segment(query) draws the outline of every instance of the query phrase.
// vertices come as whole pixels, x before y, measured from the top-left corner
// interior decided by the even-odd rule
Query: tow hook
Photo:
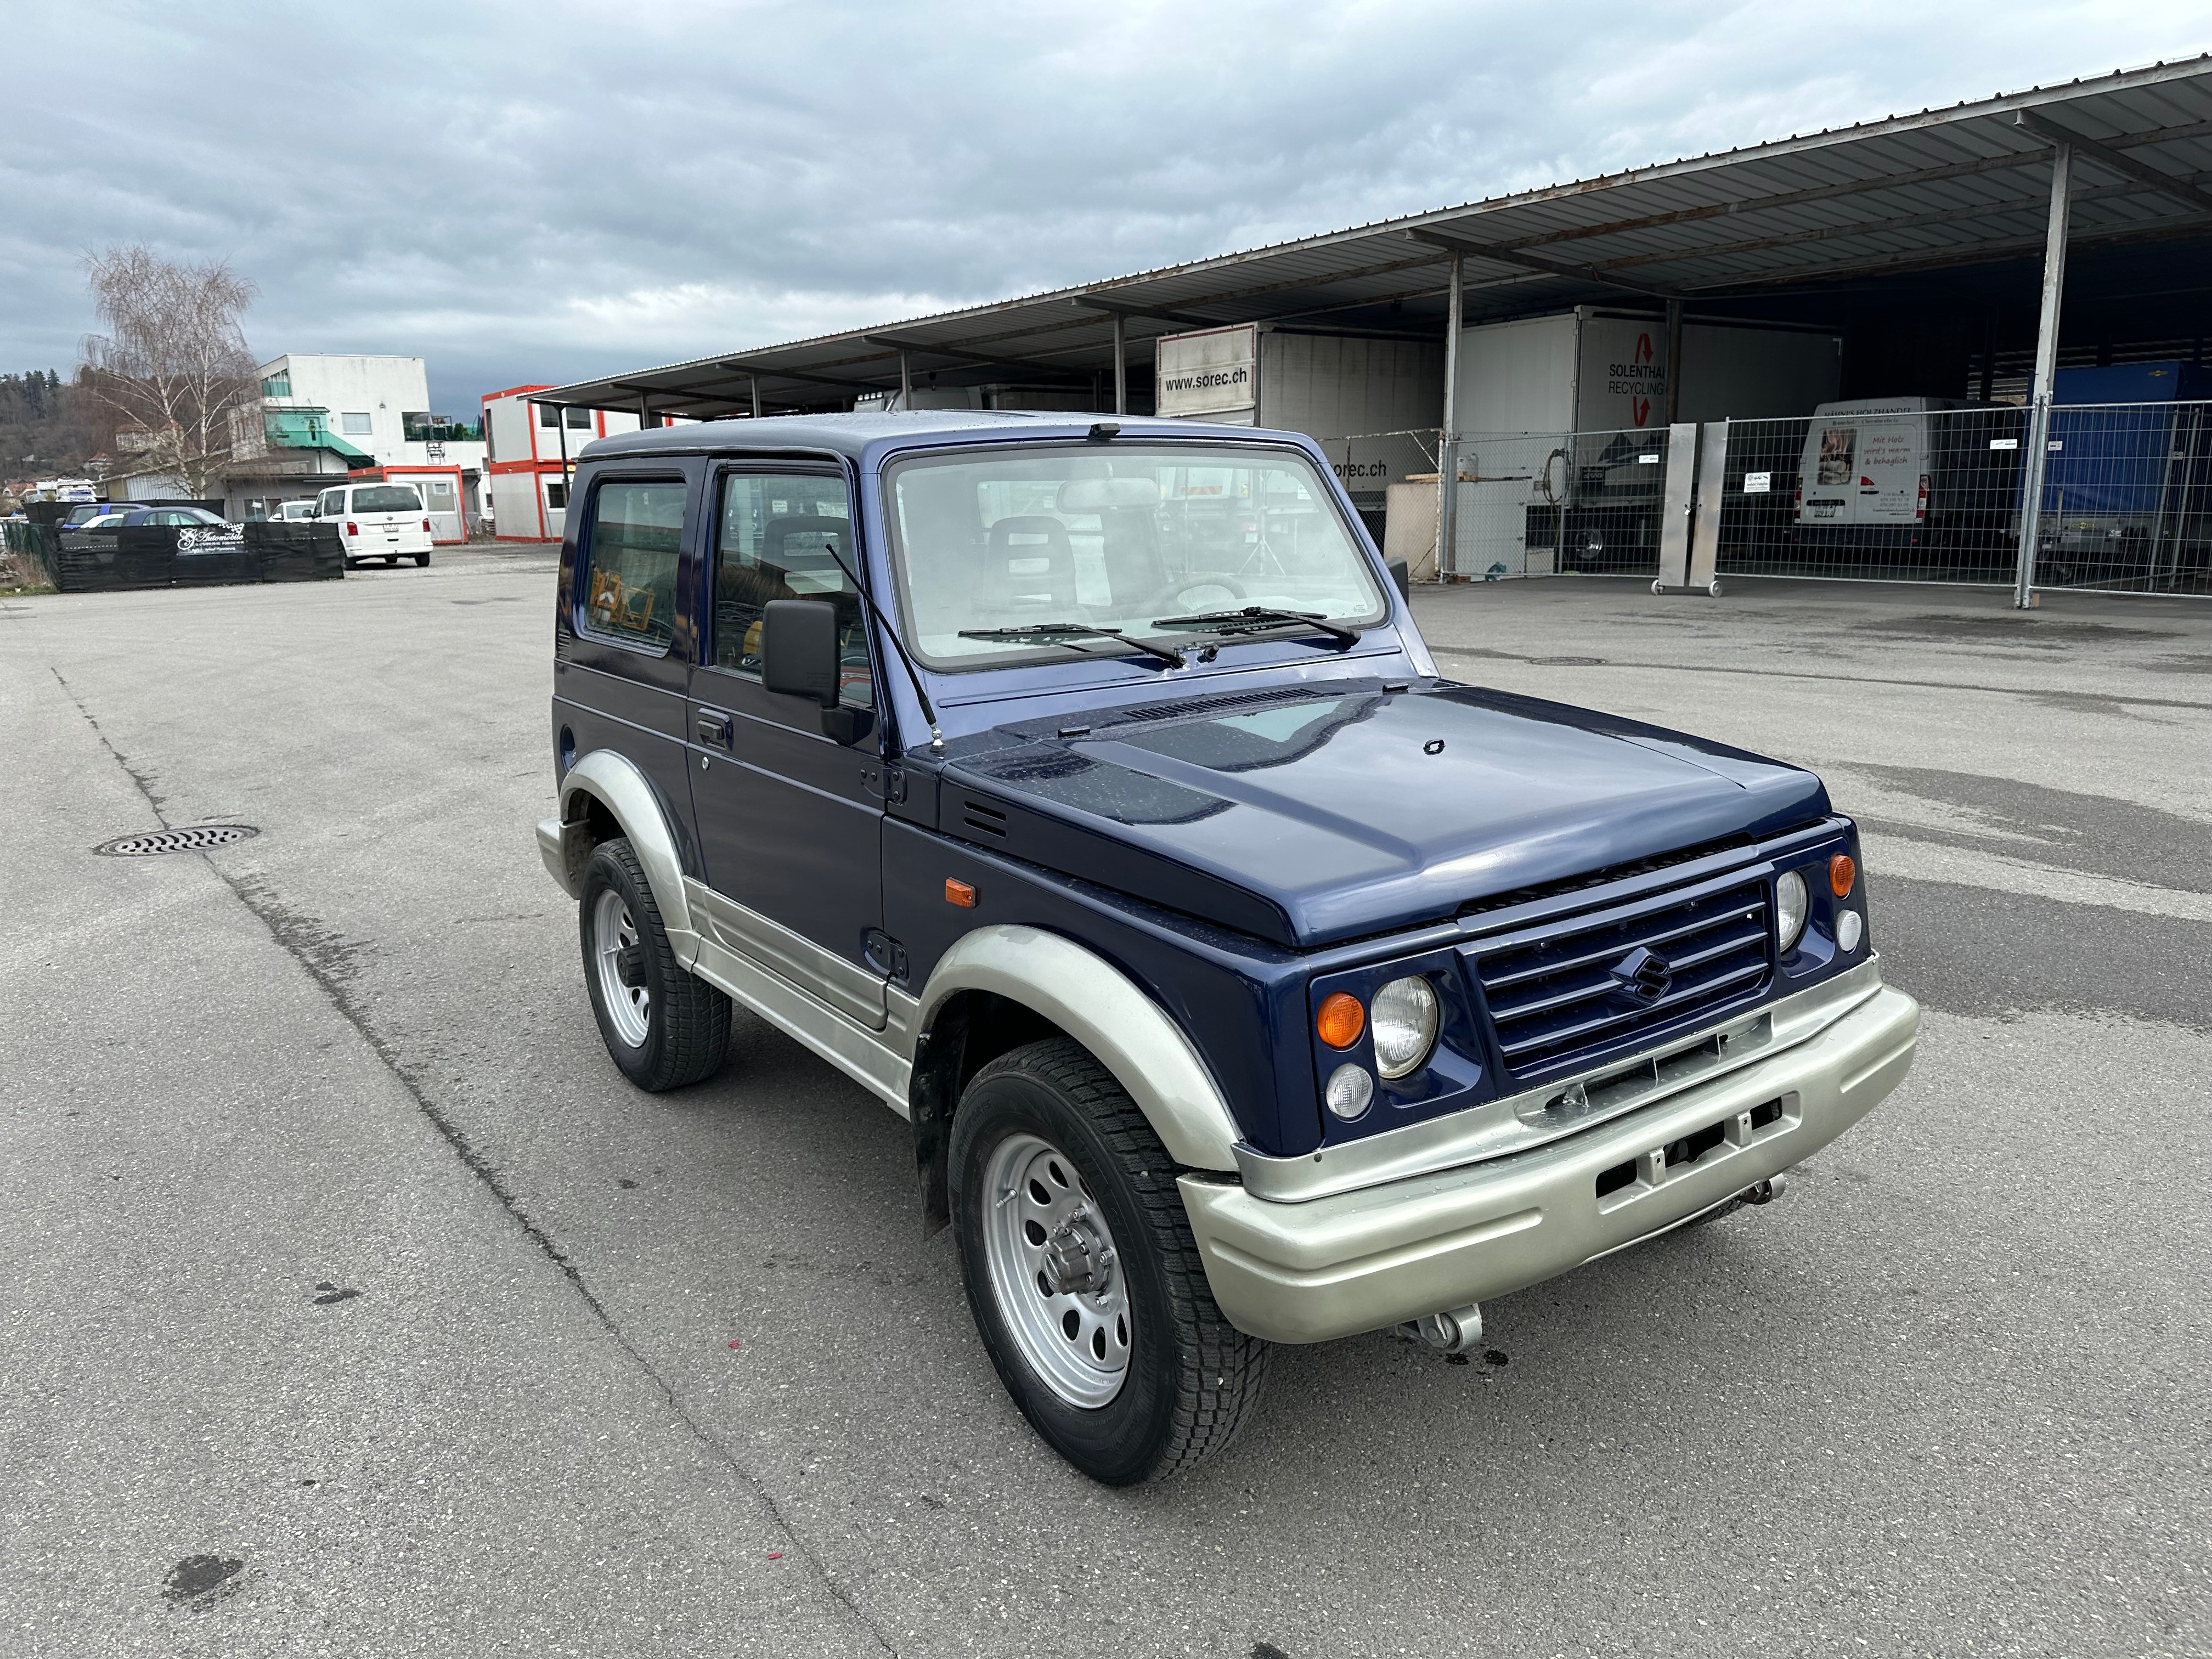
[[[1749,1205],[1762,1206],[1772,1202],[1784,1195],[1787,1184],[1785,1174],[1778,1173],[1745,1189],[1741,1195],[1743,1201]]]
[[[1482,1318],[1480,1305],[1473,1304],[1424,1316],[1414,1323],[1413,1330],[1422,1342],[1437,1352],[1448,1354],[1462,1354],[1480,1345],[1482,1338]]]

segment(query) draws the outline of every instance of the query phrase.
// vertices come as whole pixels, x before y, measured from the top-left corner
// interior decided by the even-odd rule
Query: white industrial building
[[[274,358],[259,368],[267,439],[273,450],[320,449],[344,460],[349,474],[378,469],[389,482],[413,483],[421,490],[439,542],[465,540],[470,520],[483,518],[489,510],[482,428],[433,413],[424,358],[387,355],[291,353]],[[242,516],[268,516],[272,498],[248,502]],[[293,488],[284,498],[312,492]]]

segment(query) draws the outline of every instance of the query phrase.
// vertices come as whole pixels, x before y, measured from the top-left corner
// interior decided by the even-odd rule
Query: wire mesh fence
[[[2012,405],[1917,407],[1893,402],[1834,408],[1811,418],[1729,422],[1718,559],[1720,574],[2009,585],[2014,579],[2033,456],[2031,411]],[[2212,404],[2061,405],[2050,410],[2034,577],[2036,586],[2188,593],[2212,591]]]
[[[1435,428],[1419,428],[1350,435],[1318,441],[1320,447],[1378,547],[1385,541],[1389,485],[1416,477],[1433,478],[1437,473],[1439,432]]]
[[[1669,441],[1665,428],[1577,433],[1469,434],[1461,441],[1455,558],[1447,568],[1469,578],[1494,579],[1564,573],[1650,576],[1656,572]]]

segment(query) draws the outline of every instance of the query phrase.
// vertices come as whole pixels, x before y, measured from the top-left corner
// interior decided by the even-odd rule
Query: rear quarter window
[[[682,480],[611,480],[599,485],[592,497],[586,538],[582,615],[587,630],[643,647],[665,651],[672,641],[676,609],[675,598],[687,489]]]

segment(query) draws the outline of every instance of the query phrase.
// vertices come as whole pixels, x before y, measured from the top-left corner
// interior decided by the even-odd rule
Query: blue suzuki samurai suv
[[[538,827],[544,861],[578,905],[584,979],[609,1054],[644,1090],[696,1084],[723,1065],[734,1000],[842,1070],[910,1122],[924,1230],[952,1224],[975,1322],[1002,1381],[1039,1433],[1087,1474],[1121,1485],[1182,1468],[1230,1440],[1258,1400],[1270,1348],[1409,1324],[1446,1352],[1479,1340],[1481,1304],[1656,1235],[1774,1195],[1784,1170],[1845,1130],[1899,1084],[1914,1056],[1917,1006],[1881,981],[1869,937],[1856,832],[1808,771],[1651,726],[1442,678],[1409,612],[1401,568],[1386,569],[1313,442],[1294,434],[1169,421],[957,412],[737,420],[638,431],[582,451],[561,561],[551,720],[559,811]]]

